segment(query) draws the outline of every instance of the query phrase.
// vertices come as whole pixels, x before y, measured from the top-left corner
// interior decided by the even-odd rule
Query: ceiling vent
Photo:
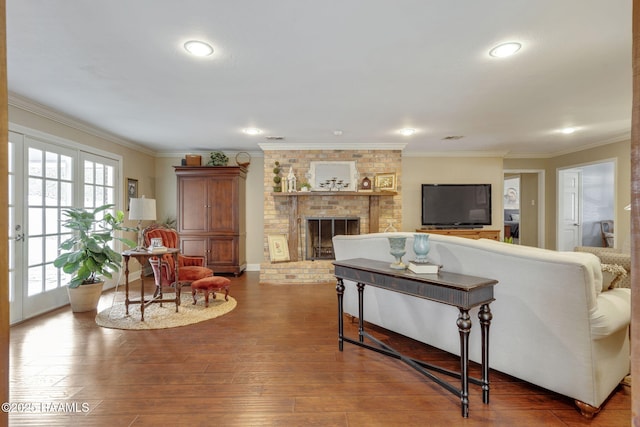
[[[266,136],[266,139],[269,140],[283,140],[286,138],[283,136]]]

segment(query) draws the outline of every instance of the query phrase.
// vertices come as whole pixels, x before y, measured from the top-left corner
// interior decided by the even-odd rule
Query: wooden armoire
[[[175,167],[177,178],[177,226],[180,237],[181,254],[205,256],[206,267],[210,268],[216,273],[232,273],[237,276],[246,269],[246,217],[245,212],[246,200],[246,179],[247,169],[240,166],[200,167],[196,166],[188,167]]]

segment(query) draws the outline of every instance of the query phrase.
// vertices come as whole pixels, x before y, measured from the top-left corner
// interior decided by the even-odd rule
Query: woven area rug
[[[125,315],[124,295],[119,298],[114,298],[114,304],[98,313],[95,319],[96,323],[100,326],[108,328],[132,330],[139,330],[162,329],[184,326],[216,318],[232,311],[237,306],[237,301],[230,296],[226,302],[223,294],[216,293],[216,300],[210,296],[209,307],[204,307],[204,296],[199,294],[197,304],[193,306],[193,299],[190,292],[182,292],[181,297],[181,304],[176,314],[174,303],[163,303],[162,308],[158,302],[145,307],[145,321],[140,321],[140,304],[129,305],[129,315]]]

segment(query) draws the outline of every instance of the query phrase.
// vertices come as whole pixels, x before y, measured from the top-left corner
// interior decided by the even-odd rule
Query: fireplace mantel
[[[360,192],[352,191],[297,191],[295,192],[276,192],[272,193],[274,197],[295,197],[318,196],[363,196],[367,197],[380,196],[394,196],[398,193],[394,191],[386,191],[370,192],[362,191]]]
[[[296,192],[276,192],[272,193],[275,198],[280,198],[284,197],[288,198],[289,206],[289,250],[291,257],[291,261],[298,261],[298,253],[299,237],[297,224],[298,214],[298,197],[305,197],[340,196],[360,196],[369,198],[369,232],[379,229],[380,197],[387,196],[393,197],[398,193],[394,191],[360,192],[350,191],[309,191],[305,192],[300,191]]]

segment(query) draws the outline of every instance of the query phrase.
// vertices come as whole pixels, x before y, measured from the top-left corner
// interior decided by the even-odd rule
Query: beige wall
[[[535,173],[522,173],[520,176],[520,216],[521,221],[520,225],[519,236],[520,245],[537,247],[539,245],[538,238],[538,207],[539,203],[538,196],[538,175]]]
[[[421,183],[488,183],[492,185],[492,226],[484,228],[502,229],[502,200],[500,196],[502,194],[503,180],[502,158],[494,157],[414,157],[404,156],[402,160],[402,177],[403,231],[413,231],[421,226]]]
[[[545,169],[545,218],[546,222],[545,241],[546,248],[555,249],[556,245],[556,219],[557,175],[559,169],[599,162],[605,160],[616,160],[616,212],[615,219],[617,239],[616,246],[623,247],[629,243],[630,229],[630,211],[624,211],[623,207],[630,203],[631,188],[630,183],[631,176],[630,157],[630,141],[628,140],[555,157],[546,159],[504,159],[504,169],[512,170],[523,169]]]

